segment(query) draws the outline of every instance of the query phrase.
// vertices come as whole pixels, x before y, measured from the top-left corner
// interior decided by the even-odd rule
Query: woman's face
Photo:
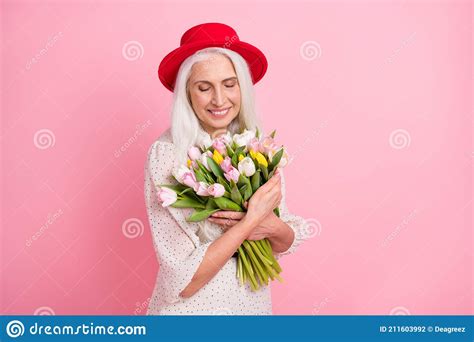
[[[227,57],[220,54],[215,54],[210,59],[198,62],[193,65],[188,83],[188,89],[192,107],[202,126],[213,138],[217,135],[226,131],[228,126],[239,113],[241,102],[241,96],[240,89],[236,74],[232,63]]]

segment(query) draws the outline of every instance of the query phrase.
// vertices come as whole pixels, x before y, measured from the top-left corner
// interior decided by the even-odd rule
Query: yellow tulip
[[[255,151],[251,149],[249,152],[252,158],[252,159],[256,159],[256,152]]]
[[[264,166],[267,167],[268,167],[268,165],[267,161],[265,157],[262,153],[258,152],[257,154],[256,152],[256,159],[259,164]]]
[[[241,154],[240,153],[238,158],[239,162],[243,160],[244,158],[245,157]]]
[[[212,157],[215,162],[216,162],[219,166],[224,159],[223,156],[216,150],[214,150],[213,157]]]
[[[187,161],[187,165],[189,168],[192,164],[192,162],[189,158]]]

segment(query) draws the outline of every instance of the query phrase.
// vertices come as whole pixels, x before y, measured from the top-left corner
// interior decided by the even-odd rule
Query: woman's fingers
[[[230,219],[220,218],[214,218],[210,217],[208,220],[213,223],[217,224],[222,227],[222,228],[227,229],[233,226],[238,222],[240,221]]]
[[[245,215],[246,214],[242,212],[230,211],[219,211],[211,215],[211,217],[218,218],[226,218],[235,220],[239,220],[243,218]]]
[[[262,192],[265,193],[269,192],[270,190],[281,183],[281,176],[278,174],[274,175],[264,184],[257,190],[263,189]]]

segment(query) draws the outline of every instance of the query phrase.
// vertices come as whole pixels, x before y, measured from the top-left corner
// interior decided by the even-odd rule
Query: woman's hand
[[[271,237],[275,235],[278,229],[279,224],[280,226],[279,218],[272,212],[263,219],[260,224],[253,229],[250,233],[246,240],[259,240]],[[211,222],[218,224],[222,229],[225,232],[230,228],[236,224],[245,217],[246,213],[231,211],[220,211],[215,213],[207,219]]]
[[[245,217],[252,219],[254,228],[250,233],[248,240],[258,240],[269,237],[274,235],[280,222],[278,217],[273,213],[273,209],[277,207],[281,200],[281,178],[277,169],[274,176],[266,183],[255,192],[250,201],[245,203],[245,207],[248,208],[247,213],[231,211],[220,211],[213,214],[208,220],[219,225],[225,231],[236,224]]]
[[[281,187],[281,178],[278,168],[272,177],[254,193],[249,202],[246,217],[257,226],[270,214],[273,212],[274,208],[278,207],[282,198]]]

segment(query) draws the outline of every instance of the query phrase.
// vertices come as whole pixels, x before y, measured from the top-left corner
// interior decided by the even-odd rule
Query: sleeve
[[[147,214],[152,234],[153,242],[160,266],[159,270],[163,283],[165,300],[170,303],[176,303],[186,300],[178,295],[191,281],[203,259],[208,247],[212,242],[201,244],[195,230],[196,224],[186,222],[182,209],[164,207],[159,203],[157,195],[157,185],[172,183],[168,173],[173,160],[173,152],[168,150],[171,148],[158,140],[149,148],[148,157],[145,167],[145,178],[144,191]]]
[[[281,256],[294,253],[298,247],[306,240],[308,239],[308,221],[302,217],[295,215],[291,214],[288,210],[286,202],[286,185],[284,176],[282,168],[280,169],[281,179],[281,184],[282,198],[280,204],[280,217],[282,221],[289,225],[294,232],[294,239],[291,245],[288,250],[280,253],[275,253],[275,256],[278,260]]]

